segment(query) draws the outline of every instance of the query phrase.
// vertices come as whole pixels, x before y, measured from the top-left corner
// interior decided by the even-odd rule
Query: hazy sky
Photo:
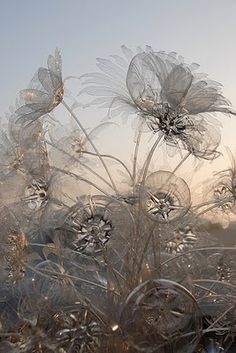
[[[38,66],[45,64],[48,54],[52,52],[57,45],[63,53],[64,71],[65,75],[72,74],[81,74],[92,69],[96,57],[118,53],[120,45],[125,44],[134,48],[138,45],[150,44],[157,50],[177,51],[189,61],[194,61],[199,63],[204,71],[208,72],[213,78],[223,83],[225,87],[225,92],[236,105],[236,97],[234,93],[236,86],[236,0],[148,0],[144,1],[132,0],[83,0],[0,0],[0,17],[1,89],[1,113],[5,111],[14,99],[17,91],[25,87]]]
[[[106,57],[111,54],[120,54],[120,45],[125,44],[134,49],[139,45],[149,44],[156,50],[176,51],[185,57],[187,62],[198,62],[201,66],[201,70],[208,73],[211,77],[224,85],[224,92],[236,107],[236,0],[148,0],[144,1],[134,0],[39,0],[0,0],[0,29],[1,81],[0,112],[1,116],[8,110],[8,106],[14,102],[17,92],[21,89],[26,88],[32,76],[38,67],[46,64],[47,55],[53,52],[55,47],[60,47],[63,57],[63,68],[64,76],[71,75],[80,75],[86,72],[94,71],[96,57]],[[234,151],[236,148],[236,119],[223,118],[222,144],[228,144]]]

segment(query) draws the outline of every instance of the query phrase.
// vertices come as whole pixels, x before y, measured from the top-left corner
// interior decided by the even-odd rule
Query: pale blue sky
[[[45,65],[48,54],[53,52],[55,47],[60,47],[63,57],[63,67],[64,77],[68,75],[80,75],[86,72],[94,71],[96,57],[106,57],[111,54],[120,54],[120,45],[125,44],[132,48],[141,45],[149,44],[156,50],[176,51],[185,57],[187,62],[198,62],[201,66],[201,70],[210,74],[213,79],[221,82],[224,86],[225,95],[236,105],[236,0],[148,0],[144,1],[134,0],[41,0],[0,0],[0,37],[1,75],[0,116],[7,112],[9,104],[13,104],[18,91],[27,87],[32,76],[39,66]],[[226,124],[224,128],[222,142],[229,145],[232,149],[236,150],[236,142],[234,131],[236,131],[236,120],[224,118]]]
[[[38,66],[45,64],[48,54],[52,52],[57,45],[63,53],[64,71],[65,75],[74,74],[78,75],[93,69],[94,60],[98,56],[105,56],[119,52],[119,46],[125,44],[134,48],[138,45],[150,44],[157,50],[166,50],[177,51],[188,60],[200,63],[203,70],[209,72],[213,78],[225,84],[225,91],[236,104],[236,97],[234,93],[236,86],[236,0],[148,0],[144,1],[134,0],[85,0],[0,0],[0,24],[1,84],[0,110],[2,114],[14,100],[17,91],[25,87]]]

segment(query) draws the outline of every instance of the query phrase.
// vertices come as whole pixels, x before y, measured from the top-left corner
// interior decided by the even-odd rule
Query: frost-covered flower
[[[23,173],[21,174],[15,174],[12,176],[7,178],[4,182],[0,184],[0,195],[2,199],[2,204],[10,209],[19,220],[23,231],[28,230],[29,226],[32,222],[36,224],[47,205],[57,201],[58,180],[55,174],[39,175],[33,176],[27,173]],[[39,227],[42,228],[38,223],[37,228],[37,232],[39,233]]]
[[[208,207],[206,208],[206,212],[210,212],[212,215],[221,214],[221,220],[225,220],[227,225],[230,216],[236,213],[236,163],[235,158],[232,153],[228,148],[227,150],[228,154],[231,164],[229,168],[216,173],[214,181],[210,180],[207,183],[204,191],[203,189],[203,194],[205,197],[204,201],[208,203]]]
[[[168,145],[184,148],[199,158],[212,159],[217,156],[216,148],[219,146],[220,138],[219,123],[214,119],[208,117],[209,114],[217,112],[231,113],[230,103],[222,94],[221,89],[219,84],[204,77],[195,72],[197,65],[188,65],[183,63],[182,59],[172,53],[168,54],[161,52],[156,53],[150,52],[137,54],[132,60],[129,67],[126,80],[128,89],[133,100],[140,110],[140,115],[145,121],[150,130],[154,132],[162,132]]]
[[[0,163],[2,176],[17,173],[29,173],[32,175],[45,174],[49,166],[48,163],[48,159],[47,150],[45,142],[45,135],[46,131],[42,117],[26,125],[25,123],[19,121],[17,122],[18,117],[15,113],[7,115],[8,123],[6,128],[2,128],[0,133],[1,135],[1,140]],[[11,111],[14,109],[12,106]]]
[[[11,141],[7,133],[7,132],[2,129],[0,132],[0,179],[2,180],[7,177],[23,169],[24,169],[23,164],[24,156],[19,146]]]
[[[87,308],[77,304],[72,307],[65,307],[58,305],[54,308],[49,308],[46,298],[45,301],[45,306],[48,309],[38,313],[36,325],[30,324],[26,325],[26,321],[11,345],[9,341],[9,347],[16,350],[8,350],[4,352],[41,353],[77,353],[79,352],[88,353],[102,350],[102,345],[104,345],[104,341],[107,334],[105,326],[103,322]],[[23,327],[27,325],[27,329]]]
[[[49,186],[47,182],[45,180],[41,179],[32,179],[28,185],[26,187],[24,191],[25,195],[22,197],[22,201],[28,203],[28,207],[32,209],[36,209],[36,210],[42,207],[47,202],[48,198],[48,190]]]
[[[146,180],[145,185],[141,191],[141,199],[143,210],[148,217],[155,221],[160,222],[167,222],[175,220],[181,217],[186,214],[190,206],[191,198],[190,192],[186,182],[182,179],[176,176],[172,172],[164,171],[160,170],[149,175]]]
[[[135,112],[141,117],[138,123],[139,127],[145,125],[153,132],[162,132],[168,145],[184,148],[197,157],[211,160],[219,155],[216,151],[220,141],[219,123],[214,118],[209,118],[209,114],[218,112],[227,113],[232,113],[229,101],[222,95],[221,88],[217,82],[210,80],[204,75],[195,72],[198,67],[197,64],[188,65],[183,62],[183,58],[178,56],[174,53],[154,52],[151,48],[147,47],[145,52],[140,51],[131,60],[128,69],[121,57],[113,56],[111,60],[99,59],[98,64],[103,73],[95,73],[82,76],[86,87],[80,92],[100,96],[93,103],[105,107],[109,107],[109,117]]]
[[[92,141],[98,137],[99,133],[103,131],[107,127],[109,127],[113,123],[105,122],[100,124],[94,128],[87,132],[88,136],[84,136],[78,126],[72,121],[70,125],[62,126],[56,129],[53,125],[53,129],[50,132],[50,137],[51,141],[48,143],[51,148],[49,152],[50,161],[53,165],[57,165],[61,168],[71,169],[78,165],[83,166],[88,169],[90,165],[94,166],[96,164],[96,160],[93,158],[91,163],[89,160],[89,156],[93,155],[97,156],[92,147],[89,141]]]
[[[131,233],[132,223],[130,216],[125,207],[121,205],[121,203],[104,196],[91,196],[93,197],[82,198],[74,205],[69,209],[64,219],[64,224],[60,227],[62,230],[62,243],[67,247],[81,254],[88,256],[96,256],[100,258],[104,257],[110,262],[116,262],[125,255]]]
[[[52,111],[58,104],[62,101],[64,93],[64,88],[62,79],[61,66],[61,57],[57,48],[54,56],[49,55],[47,63],[47,68],[42,67],[38,69],[33,78],[28,89],[22,90],[20,93],[20,99],[19,103],[20,107],[15,111],[16,117],[16,123],[27,124],[32,122]]]
[[[190,209],[187,214],[180,218],[170,224],[163,225],[162,228],[161,246],[163,252],[173,255],[177,255],[182,253],[189,252],[191,255],[192,250],[204,247],[207,247],[219,245],[217,238],[209,232],[207,231],[207,227],[203,220],[195,214]]]
[[[10,179],[15,177],[21,179],[22,175],[30,174],[33,177],[37,178],[37,176],[42,174],[46,175],[49,167],[48,162],[47,150],[45,144],[42,129],[40,129],[40,133],[37,131],[31,139],[21,138],[18,142],[12,141],[11,137],[4,130],[0,131],[0,136],[1,140],[0,147],[0,180],[7,184]]]
[[[69,352],[73,353],[80,352],[92,352],[98,351],[101,345],[102,341],[104,337],[104,328],[102,322],[100,322],[96,316],[91,313],[88,309],[81,306],[81,308],[65,312],[62,311],[55,314],[54,313],[52,327],[48,327],[52,332],[56,342],[58,352]]]
[[[185,226],[187,227],[180,228],[174,231],[173,237],[168,241],[166,242],[165,249],[166,252],[173,254],[181,253],[186,251],[194,247],[194,246],[197,241],[197,236],[190,226]]]

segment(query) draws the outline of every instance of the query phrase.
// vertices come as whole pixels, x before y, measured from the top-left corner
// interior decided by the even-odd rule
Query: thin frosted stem
[[[110,291],[118,296],[120,294],[112,290],[110,290],[106,287],[95,282],[91,281],[75,276],[67,274],[55,272],[50,270],[46,270],[46,268],[44,271],[35,269],[35,268],[25,263],[24,264],[24,265],[34,272],[40,275],[56,282],[59,280],[56,278],[51,277],[51,275],[54,276],[58,276],[63,278],[67,278],[75,280],[92,285],[93,286],[100,288],[106,291]]]
[[[228,308],[214,321],[208,328],[209,329],[213,328],[223,317],[235,307],[235,304],[232,305]]]
[[[197,210],[202,208],[202,207],[215,204],[216,203],[212,201],[208,201],[208,202],[203,203],[195,205],[196,206],[192,206],[192,210],[196,211]]]
[[[141,271],[144,259],[144,257],[147,251],[148,247],[149,244],[151,239],[152,239],[154,230],[156,226],[156,225],[155,223],[150,231],[150,234],[147,239],[143,249],[140,261],[138,264],[137,276],[138,274],[139,276],[140,271]]]
[[[163,266],[172,261],[178,258],[183,257],[188,254],[191,253],[193,253],[201,251],[205,251],[214,250],[218,251],[223,250],[227,251],[228,250],[232,250],[236,251],[236,247],[203,247],[205,248],[200,248],[192,249],[175,256],[176,257],[171,258],[167,260],[162,263],[161,262],[161,266]]]
[[[141,139],[142,133],[143,132],[139,131],[137,139],[135,145],[134,155],[133,166],[133,184],[135,185],[136,180],[136,176],[137,162],[139,148]]]
[[[142,170],[139,177],[138,184],[140,183],[140,178],[142,178],[141,185],[141,187],[143,187],[145,183],[146,178],[150,164],[151,160],[156,149],[158,145],[162,139],[163,138],[163,134],[161,132],[158,137],[154,143],[142,168]],[[140,227],[141,211],[141,203],[139,199],[138,217],[137,224],[137,232],[138,236],[140,236],[139,231]],[[139,246],[139,241],[137,241],[137,250]]]
[[[212,204],[212,206],[207,208],[207,209],[204,210],[196,214],[198,217],[212,210],[213,209],[214,209],[220,206],[222,204],[220,203],[216,203]]]
[[[91,139],[89,135],[84,128],[77,117],[63,99],[62,103],[71,115],[76,122],[83,133],[93,148],[101,162],[109,178],[115,192],[118,194],[118,191],[111,175],[104,161],[97,148]]]
[[[130,171],[123,161],[122,161],[118,158],[114,156],[106,154],[101,154],[99,155],[103,158],[107,158],[112,159],[120,164],[121,164],[121,166],[125,169],[131,180],[132,181],[133,181],[133,177]],[[82,152],[85,154],[90,154],[88,155],[96,156],[97,158],[97,154],[90,152],[86,151]]]
[[[211,284],[215,285],[216,284],[220,284],[220,285],[234,289],[236,289],[236,286],[230,283],[221,281],[221,280],[204,279],[203,279],[200,279],[192,281],[195,283],[205,283],[214,282]],[[211,289],[210,287],[209,290]]]
[[[163,137],[163,135],[161,132],[158,137],[154,143],[151,149],[145,162],[143,166],[142,171],[140,175],[140,179],[142,176],[142,183],[141,181],[142,187],[145,183],[145,182],[147,175],[148,171],[151,161],[151,160],[156,149]]]
[[[182,159],[174,169],[172,173],[175,174],[175,173],[183,164],[189,157],[191,154],[191,152],[189,152],[185,155],[184,159],[183,157]]]
[[[97,177],[107,185],[111,188],[113,189],[113,188],[112,184],[111,184],[100,175],[97,173],[91,168],[82,162],[77,158],[71,155],[67,152],[61,148],[55,145],[47,140],[46,141],[47,145],[48,144],[59,151],[71,158],[75,161],[79,163],[79,164],[90,172]]]
[[[80,181],[82,181],[95,188],[99,191],[103,193],[105,195],[111,197],[107,192],[98,186],[94,183],[72,172],[67,171],[63,169],[56,167],[51,167],[51,169],[57,171],[61,173],[72,177]]]

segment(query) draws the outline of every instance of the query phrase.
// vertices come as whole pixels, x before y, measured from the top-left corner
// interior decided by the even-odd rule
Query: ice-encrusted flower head
[[[55,50],[55,55],[49,55],[47,63],[47,68],[41,67],[38,70],[31,81],[29,88],[25,89],[20,92],[20,99],[19,103],[20,107],[16,111],[16,122],[27,124],[34,121],[52,111],[62,101],[64,93],[64,88],[62,79],[61,66],[61,56],[58,49]]]
[[[109,198],[110,197],[94,195],[94,196],[81,198],[78,202],[70,208],[64,218],[62,226],[60,227],[62,231],[62,243],[67,247],[82,255],[92,257],[104,258],[109,262],[115,262],[120,260],[126,253],[132,226],[132,221],[130,216],[125,207],[121,203]]]
[[[207,159],[213,159],[218,155],[216,151],[220,141],[219,123],[214,118],[209,118],[209,114],[218,112],[231,113],[230,103],[222,94],[220,85],[195,72],[198,65],[187,65],[178,57],[172,53],[168,54],[161,52],[138,53],[132,60],[127,73],[126,84],[133,101],[138,108],[139,114],[144,120],[149,129],[154,133],[162,133],[167,144],[187,150],[197,157]]]
[[[236,165],[235,158],[232,153],[229,149],[227,149],[228,155],[231,163],[229,167],[225,170],[215,173],[215,178],[213,182],[211,180],[207,182],[206,190],[204,190],[205,200],[209,203],[208,207],[205,211],[210,211],[213,215],[220,214],[223,219],[224,217],[227,224],[231,215],[235,214],[236,210],[235,206],[236,202]]]
[[[199,65],[195,64],[188,65],[183,62],[183,58],[174,53],[155,52],[148,46],[144,52],[139,48],[138,53],[134,55],[124,45],[122,49],[126,59],[116,55],[112,56],[110,60],[98,59],[98,66],[102,72],[83,75],[82,82],[85,86],[80,92],[99,97],[90,103],[109,109],[109,117],[115,117],[119,115],[123,117],[135,112],[139,117],[139,128],[145,126],[154,133],[162,133],[167,144],[173,147],[182,148],[188,151],[198,158],[213,159],[219,155],[216,150],[220,141],[220,135],[219,122],[208,115],[219,112],[228,114],[234,113],[228,100],[223,96],[220,84],[211,80],[205,75],[197,72]]]
[[[183,179],[176,176],[172,172],[164,171],[160,170],[149,175],[146,180],[145,185],[141,191],[141,201],[143,210],[146,215],[153,220],[157,222],[167,222],[175,220],[181,217],[186,214],[190,206],[191,198],[190,192],[188,187],[186,183]]]

